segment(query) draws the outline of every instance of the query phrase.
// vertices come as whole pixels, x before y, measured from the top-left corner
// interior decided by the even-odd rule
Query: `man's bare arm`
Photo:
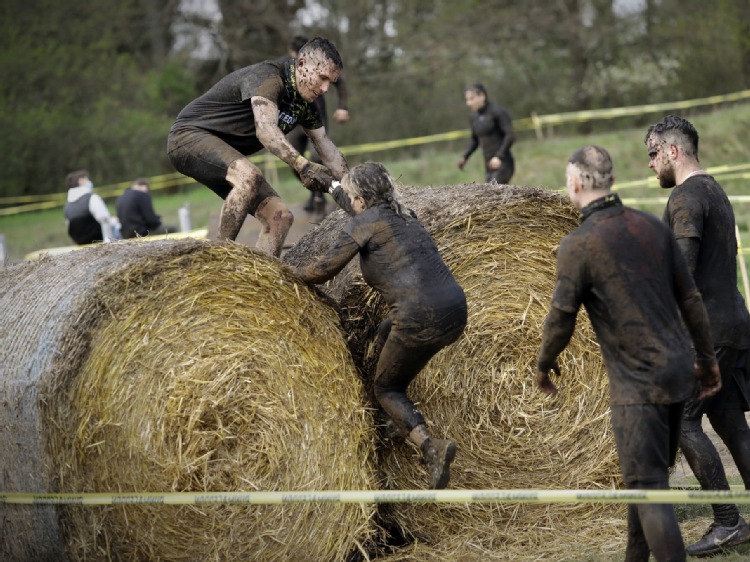
[[[348,165],[342,153],[326,133],[325,128],[312,129],[314,130],[305,129],[305,132],[312,141],[316,150],[323,162],[329,169],[336,179],[340,180],[348,170]]]
[[[291,144],[278,126],[278,119],[279,113],[277,105],[268,99],[260,96],[252,96],[251,101],[256,127],[256,135],[263,146],[297,172],[301,171],[307,161]]]

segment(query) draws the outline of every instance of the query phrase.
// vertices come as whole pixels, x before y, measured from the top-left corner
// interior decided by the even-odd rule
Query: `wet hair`
[[[478,95],[481,94],[488,100],[488,95],[486,89],[484,85],[480,83],[476,83],[468,86],[464,89],[464,93],[471,91]]]
[[[79,186],[79,180],[84,177],[89,177],[89,173],[86,169],[81,169],[69,173],[66,177],[66,185],[67,189],[75,188]]]
[[[648,146],[649,137],[653,136],[668,143],[679,146],[684,153],[689,156],[698,157],[699,134],[693,125],[685,119],[674,115],[668,115],[656,124],[650,126],[646,132],[645,142]]]
[[[330,60],[339,71],[343,69],[343,61],[335,45],[329,40],[322,37],[315,37],[303,45],[298,52],[298,57],[302,57],[316,50],[322,52],[327,59]]]
[[[588,190],[603,190],[611,188],[614,181],[614,172],[612,160],[608,152],[603,148],[593,144],[589,144],[573,152],[568,161],[569,165],[573,166],[581,181],[582,188]]]
[[[289,44],[289,49],[295,53],[299,53],[300,49],[308,42],[308,38],[300,35],[295,35],[291,40]]]
[[[353,167],[342,179],[342,187],[349,193],[356,197],[358,196],[364,199],[367,208],[384,203],[388,204],[398,215],[408,214],[408,210],[402,203],[394,181],[383,164],[375,162],[366,162]]]

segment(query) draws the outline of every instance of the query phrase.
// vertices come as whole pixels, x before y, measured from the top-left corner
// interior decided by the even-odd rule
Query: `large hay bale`
[[[594,333],[582,309],[575,336],[561,358],[560,395],[546,398],[535,386],[536,359],[555,279],[556,250],[562,237],[578,225],[578,213],[567,199],[546,190],[494,185],[463,185],[425,188],[402,187],[405,202],[416,213],[436,241],[442,256],[466,292],[470,318],[463,338],[434,357],[409,390],[437,436],[453,438],[459,445],[450,487],[460,489],[515,488],[606,489],[619,485],[619,471],[609,417],[608,383]],[[382,511],[385,522],[429,545],[437,559],[469,559],[473,556],[521,559],[565,551],[565,544],[591,544],[600,548],[622,547],[622,508],[588,504],[430,505],[412,504],[393,506]],[[375,364],[372,349],[377,327],[385,312],[379,297],[363,283],[356,260],[323,288],[338,302],[351,348],[365,379],[371,381]],[[417,448],[403,444],[379,448],[379,468],[386,488],[407,489],[425,488],[426,478]],[[328,247],[348,218],[339,210],[290,250],[284,260],[293,264],[305,263]],[[426,559],[423,551],[412,560]]]
[[[0,372],[0,488],[7,492],[134,492],[371,489],[374,485],[372,420],[335,311],[314,291],[298,282],[279,261],[237,244],[187,240],[113,243],[2,270],[0,307],[2,365]],[[108,559],[144,560],[341,560],[371,538],[374,505],[291,504],[287,505],[146,505],[27,507],[0,504],[3,536],[0,559],[21,560]]]

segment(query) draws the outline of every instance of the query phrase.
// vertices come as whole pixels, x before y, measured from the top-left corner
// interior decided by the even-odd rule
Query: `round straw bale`
[[[335,311],[321,294],[298,282],[279,261],[239,244],[186,240],[114,243],[14,267],[3,271],[0,324],[11,327],[0,340],[3,357],[0,420],[0,448],[13,454],[0,456],[4,492],[183,492],[363,489],[374,488],[374,434],[371,416]],[[374,531],[372,505],[338,504],[236,505],[205,504],[184,506],[158,505],[61,506],[42,510],[4,506],[4,559],[251,560],[341,560],[367,542]],[[35,520],[44,511],[45,522]]]
[[[453,439],[459,446],[449,487],[461,489],[607,489],[619,486],[619,468],[609,419],[608,382],[595,337],[584,310],[580,312],[575,335],[560,359],[559,395],[550,399],[536,389],[534,378],[541,334],[555,282],[556,251],[562,237],[578,225],[578,213],[566,198],[542,189],[476,184],[425,188],[400,188],[406,205],[412,208],[436,241],[441,254],[468,296],[469,320],[463,338],[435,356],[410,387],[409,393],[423,412],[434,435]],[[551,550],[560,553],[566,543],[622,546],[622,508],[590,504],[499,504],[405,504],[383,508],[380,516],[400,534],[415,537],[451,560],[500,551],[517,559]],[[337,301],[353,355],[370,387],[377,358],[372,351],[378,325],[386,313],[379,296],[363,282],[356,259],[323,288]],[[417,449],[407,443],[379,447],[379,469],[386,488],[405,489],[425,488],[427,478]],[[284,260],[299,265],[324,252],[348,218],[339,210],[290,250]],[[587,527],[598,517],[595,534]]]

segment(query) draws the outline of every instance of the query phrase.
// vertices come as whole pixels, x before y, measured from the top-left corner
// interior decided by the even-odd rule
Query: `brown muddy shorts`
[[[170,132],[168,138],[168,156],[175,170],[187,176],[208,187],[220,197],[225,200],[232,189],[232,185],[225,180],[231,163],[246,156],[219,138],[203,130],[192,128],[181,128]],[[249,208],[249,214],[254,215],[260,203],[269,197],[278,196],[277,192],[264,179],[257,188],[256,193]]]

